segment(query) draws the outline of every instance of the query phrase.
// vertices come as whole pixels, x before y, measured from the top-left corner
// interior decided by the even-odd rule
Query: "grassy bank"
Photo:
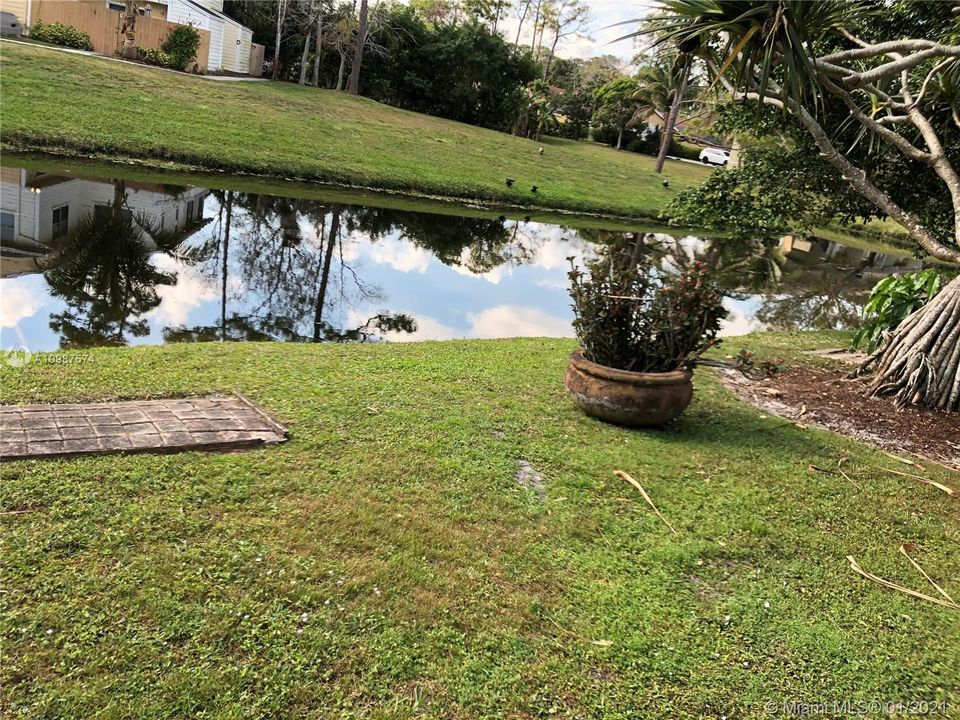
[[[561,389],[569,341],[529,339],[379,346],[197,345],[96,350],[80,365],[35,364],[0,374],[3,402],[141,397],[239,389],[289,425],[292,440],[284,446],[244,453],[117,457],[3,464],[3,704],[7,717],[169,718],[174,717],[685,718],[770,718],[765,702],[944,700],[960,708],[960,628],[957,613],[872,585],[847,568],[846,554],[885,578],[930,591],[896,548],[909,541],[924,567],[955,596],[960,573],[958,501],[916,481],[876,471],[900,464],[856,442],[760,415],[698,372],[698,397],[675,429],[637,433],[597,423],[575,410]],[[779,335],[735,341],[729,347],[793,351],[840,341],[831,335]],[[616,468],[634,474],[678,531],[673,536],[630,487],[611,476]],[[543,476],[544,500],[514,480],[518,460],[527,460]],[[835,465],[844,456],[851,481],[807,469]],[[929,477],[957,484],[932,466]]]
[[[282,83],[219,82],[143,67],[3,41],[3,71],[0,82],[4,108],[0,136],[6,145],[28,150],[65,150],[117,159],[134,158],[158,164],[179,163],[206,169],[260,174],[524,206],[606,213],[634,217],[655,217],[680,188],[698,184],[710,171],[694,164],[670,161],[663,177],[653,172],[654,159],[593,144],[551,139],[539,143],[488,130],[397,109],[345,94]],[[517,179],[513,189],[504,184],[507,176]],[[672,183],[669,189],[661,185],[664,177]]]

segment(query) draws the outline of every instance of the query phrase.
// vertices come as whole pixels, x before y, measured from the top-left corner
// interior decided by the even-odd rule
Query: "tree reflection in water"
[[[209,324],[162,327],[165,342],[263,340],[303,342],[373,340],[387,334],[412,334],[417,328],[415,318],[377,306],[385,301],[381,288],[362,280],[362,266],[352,264],[359,248],[402,241],[451,267],[480,276],[502,267],[538,263],[543,268],[555,268],[565,255],[586,255],[596,244],[634,245],[665,272],[678,272],[696,261],[706,264],[731,298],[760,304],[755,317],[763,326],[778,330],[842,328],[855,324],[868,289],[892,259],[828,244],[806,243],[812,250],[787,257],[776,243],[665,234],[567,228],[511,219],[434,214],[221,190],[208,193],[208,205],[216,203],[208,231],[195,234],[196,224],[170,234],[152,226],[148,218],[131,213],[124,181],[113,181],[113,201],[79,223],[55,248],[54,265],[44,272],[52,294],[65,300],[66,309],[50,317],[62,347],[120,344],[151,333],[149,313],[160,305],[164,287],[175,286],[178,274],[162,271],[149,256],[158,251],[178,258],[181,273],[190,272],[219,298],[219,312]],[[162,192],[175,195],[184,189],[165,188]]]
[[[345,209],[340,205],[293,198],[223,191],[213,193],[220,205],[213,233],[205,244],[189,246],[186,251],[200,273],[211,280],[219,272],[220,302],[220,324],[164,328],[164,339],[169,342],[225,340],[276,340],[292,342],[321,341],[366,341],[386,332],[415,332],[416,322],[407,315],[381,311],[354,327],[337,327],[325,317],[333,305],[382,299],[380,289],[365,283],[343,257]],[[244,313],[227,314],[229,301],[255,300]]]
[[[891,260],[875,253],[842,247],[822,240],[812,242],[814,258],[807,258],[801,253],[794,252],[788,258],[779,244],[723,238],[699,238],[652,234],[644,237],[643,252],[666,271],[686,268],[695,262],[701,262],[711,269],[716,280],[731,299],[744,300],[754,296],[760,301],[755,318],[766,329],[781,331],[847,329],[857,326],[861,317],[861,309],[872,286],[883,274],[876,264],[878,260]],[[603,230],[586,233],[596,242],[632,242],[629,237],[616,236]],[[899,263],[906,267],[910,262],[902,259]]]
[[[132,213],[127,207],[127,191],[124,181],[114,179],[112,203],[81,219],[55,249],[54,266],[43,272],[52,294],[63,299],[68,307],[62,312],[51,315],[50,328],[60,335],[61,348],[126,344],[128,337],[141,337],[149,334],[149,327],[144,315],[160,304],[157,287],[175,285],[177,276],[160,271],[150,263],[149,254],[154,251],[170,252],[179,241],[179,235],[161,230],[143,216]]]

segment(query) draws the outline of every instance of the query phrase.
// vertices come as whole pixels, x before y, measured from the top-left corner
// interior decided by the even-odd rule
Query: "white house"
[[[12,167],[5,167],[0,170],[0,245],[3,251],[1,276],[9,276],[24,271],[14,259],[18,257],[46,255],[55,240],[72,230],[83,216],[99,213],[113,205],[115,189],[112,183],[92,179],[35,172]],[[170,232],[189,234],[203,221],[203,206],[208,190],[201,188],[189,188],[178,194],[172,194],[159,185],[134,181],[126,181],[124,211],[148,218],[152,224]]]
[[[250,53],[252,44],[252,30],[222,13],[224,0],[166,0],[160,4],[167,5],[166,16],[168,21],[191,25],[209,31],[211,35],[208,62],[208,71],[224,70],[244,74],[248,73]]]
[[[253,31],[223,13],[223,0],[137,0],[140,15],[179,24],[188,24],[210,33],[210,44],[206,67],[211,72],[222,70],[242,74],[248,74]],[[90,35],[98,52],[112,54],[119,39],[119,15],[125,11],[125,0],[88,0],[69,2],[54,0],[0,0],[0,10],[13,13],[24,26],[28,26],[39,17],[47,23],[57,21],[77,27]]]

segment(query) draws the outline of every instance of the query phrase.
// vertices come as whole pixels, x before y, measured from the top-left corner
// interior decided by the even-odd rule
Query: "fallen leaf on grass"
[[[924,571],[923,569],[908,553],[905,545],[901,544],[899,548],[900,552],[905,556],[914,568],[918,570],[939,593],[939,594],[952,603],[956,604],[953,598]]]
[[[935,597],[930,596],[896,584],[863,570],[852,556],[846,556],[852,570],[866,578],[883,586],[908,595],[960,611],[960,606],[954,602]]]
[[[654,511],[659,518],[667,525],[674,534],[678,534],[674,527],[672,525],[660,512],[642,486],[637,481],[624,471],[616,470],[614,474],[632,484],[640,492],[642,496]]]
[[[955,494],[954,490],[947,486],[919,475],[899,471],[887,468],[880,468],[882,471],[896,475],[910,478],[917,479],[924,483],[932,486],[942,491],[951,496]]]
[[[908,465],[915,467],[922,472],[926,472],[926,469],[917,463],[910,459],[906,458],[890,453],[884,452],[883,454],[890,458],[902,463]]]
[[[566,634],[590,644],[602,647],[607,647],[613,645],[613,641],[607,640],[593,640],[568,630],[560,625],[554,620],[547,615],[547,619],[560,630]]]

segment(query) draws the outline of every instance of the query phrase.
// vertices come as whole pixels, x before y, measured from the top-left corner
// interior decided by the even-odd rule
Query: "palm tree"
[[[688,101],[684,96],[689,89],[679,87],[686,82],[680,71],[682,64],[678,62],[677,53],[670,53],[660,57],[657,62],[641,66],[635,77],[639,87],[632,98],[639,104],[631,124],[647,118],[651,112],[657,112],[664,120],[664,137],[667,133],[667,121],[674,107]],[[670,123],[669,138],[665,143],[661,142],[661,153],[664,159],[672,141],[676,115],[674,115],[674,122]],[[657,171],[662,170],[662,163]]]
[[[151,262],[152,245],[162,252],[172,252],[181,239],[174,233],[164,231],[144,216],[137,215],[128,210],[126,184],[121,180],[114,180],[114,200],[105,211],[84,216],[63,240],[59,242],[54,265],[43,274],[53,294],[65,301],[66,307],[61,313],[51,315],[50,328],[61,335],[60,347],[86,347],[98,345],[124,345],[129,336],[140,337],[150,332],[144,315],[159,305],[161,298],[156,288],[176,284],[175,275],[158,270]]]
[[[667,77],[677,79],[676,86],[673,90],[670,106],[664,122],[664,127],[655,167],[656,173],[662,173],[668,151],[672,143],[675,127],[679,113],[679,108],[684,99],[692,65],[692,57],[686,53],[679,55]]]
[[[948,22],[940,22],[940,39],[925,30],[922,37],[888,40],[862,22],[871,5],[849,0],[661,0],[662,13],[633,35],[655,37],[654,46],[674,45],[682,53],[695,53],[703,59],[710,76],[735,99],[776,107],[794,120],[853,191],[904,227],[920,248],[932,256],[949,263],[960,264],[960,176],[945,148],[950,116],[960,128],[956,106],[936,89],[950,85],[960,54]],[[960,411],[960,275],[891,334],[883,348],[868,359],[860,371],[875,371],[871,394],[894,396],[898,404],[912,403]],[[899,158],[904,169],[911,165],[926,175],[938,177],[949,200],[948,222],[922,213],[906,195],[870,172],[875,161],[857,162],[848,141],[852,128],[882,145],[885,152]],[[867,38],[858,37],[846,28],[861,26]],[[843,114],[831,113],[829,105],[844,107]]]

